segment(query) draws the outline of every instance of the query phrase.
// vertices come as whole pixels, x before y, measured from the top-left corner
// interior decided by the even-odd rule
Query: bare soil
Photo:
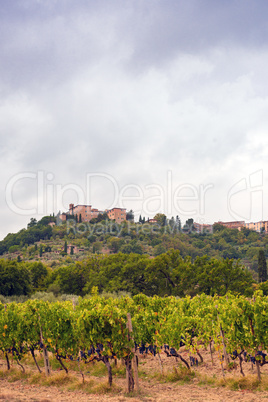
[[[256,367],[248,363],[243,363],[243,368],[246,375],[244,382],[237,386],[237,390],[229,389],[231,381],[238,383],[242,378],[237,361],[237,367],[230,371],[224,370],[225,374],[226,386],[222,386],[224,384],[221,366],[216,352],[213,356],[215,365],[212,365],[210,354],[206,351],[201,351],[205,363],[190,368],[194,373],[192,377],[170,382],[165,375],[174,373],[174,368],[180,371],[178,362],[172,357],[168,357],[162,352],[161,356],[163,371],[161,376],[161,369],[158,357],[148,356],[139,356],[139,376],[140,394],[135,393],[130,396],[126,394],[126,379],[121,377],[114,377],[115,391],[106,393],[90,393],[80,390],[69,390],[67,385],[52,385],[48,386],[33,383],[26,378],[14,379],[7,375],[5,361],[0,359],[0,369],[2,374],[0,378],[0,401],[36,401],[40,402],[61,401],[115,401],[171,401],[260,401],[268,398],[268,365],[264,365],[261,369],[264,391],[256,390],[252,391],[252,385],[256,377]],[[82,366],[86,381],[94,380],[94,384],[108,383],[106,377],[102,375],[98,376],[88,373],[88,366]],[[26,362],[24,366],[26,371],[33,376],[36,372],[36,368]],[[189,362],[189,353],[185,350],[181,355]],[[79,372],[70,372],[70,375],[77,376],[78,380],[82,382]],[[59,368],[52,371],[51,377],[60,373]],[[16,367],[19,374],[20,368],[12,361],[12,367]]]

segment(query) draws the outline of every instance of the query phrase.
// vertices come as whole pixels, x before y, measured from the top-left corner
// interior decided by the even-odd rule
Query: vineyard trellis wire
[[[261,367],[267,363],[266,354],[268,343],[268,298],[259,291],[251,298],[229,294],[223,297],[202,295],[182,298],[168,297],[148,297],[142,294],[136,296],[106,299],[96,295],[88,299],[80,299],[75,308],[71,301],[50,303],[45,301],[31,300],[21,303],[0,304],[0,348],[10,369],[10,358],[14,359],[22,368],[21,359],[25,354],[30,352],[39,371],[41,370],[35,358],[36,351],[47,351],[53,354],[67,373],[66,360],[73,360],[86,363],[95,360],[102,361],[107,367],[109,384],[112,384],[112,375],[111,360],[123,359],[131,377],[129,391],[133,390],[134,384],[131,362],[137,350],[141,352],[148,351],[157,356],[162,347],[167,356],[179,357],[188,369],[196,360],[195,355],[203,360],[199,348],[200,343],[207,348],[213,343],[218,352],[223,370],[223,359],[227,365],[229,356],[239,359],[240,371],[243,376],[243,362],[249,360],[256,365],[258,380],[261,380]],[[185,346],[189,352],[189,362],[182,358],[180,351],[181,346]],[[131,316],[133,332],[129,335],[128,314]]]

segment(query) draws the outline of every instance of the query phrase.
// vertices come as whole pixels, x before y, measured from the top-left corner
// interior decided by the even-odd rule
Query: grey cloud
[[[230,3],[208,0],[200,2],[196,0],[188,1],[132,1],[126,2],[121,0],[110,3],[106,1],[71,1],[41,2],[32,0],[23,2],[15,1],[2,4],[2,12],[0,19],[1,76],[3,84],[9,86],[42,85],[42,80],[53,86],[70,76],[84,65],[94,64],[112,54],[116,54],[123,44],[126,54],[126,68],[132,71],[142,71],[151,66],[160,66],[183,53],[203,52],[216,46],[267,47],[267,29],[266,18],[268,6],[264,0],[258,2],[241,0]]]
[[[47,7],[38,2],[30,1],[27,7],[21,6],[21,2],[17,2],[17,7],[6,7],[8,11],[0,17],[0,36],[1,62],[0,66],[2,86],[21,88],[42,87],[43,82],[53,87],[72,75],[76,69],[80,69],[85,63],[94,64],[109,50],[114,23],[107,14],[98,13],[98,7],[92,7],[93,2],[89,2],[86,8],[86,2],[56,2],[54,7]]]
[[[169,1],[161,2],[148,1],[144,7],[132,8],[133,18],[131,25],[126,19],[124,29],[128,34],[130,43],[132,43],[133,53],[128,66],[140,71],[153,65],[163,66],[168,61],[180,54],[204,53],[215,47],[234,47],[267,48],[267,37],[268,31],[266,20],[268,6],[265,1],[256,2],[252,1],[221,2],[212,0],[202,1]]]
[[[207,219],[212,220],[229,215],[223,202],[218,201],[232,184],[234,169],[237,180],[255,169],[267,167],[265,139],[268,127],[267,114],[267,34],[266,19],[268,5],[266,1],[247,1],[221,2],[213,0],[171,1],[104,1],[68,0],[48,1],[27,0],[7,2],[0,1],[0,127],[1,161],[0,178],[2,189],[1,206],[2,236],[7,233],[17,220],[19,229],[23,220],[27,223],[31,217],[17,217],[4,202],[5,186],[13,174],[24,171],[53,173],[53,184],[75,183],[84,187],[86,173],[104,172],[114,177],[119,186],[130,184],[145,186],[152,183],[164,186],[168,170],[172,171],[175,187],[181,183],[214,183],[216,189],[211,194]],[[15,190],[21,206],[31,207],[35,199],[35,187],[29,184]],[[104,209],[109,187],[100,182],[92,195],[92,204]],[[64,197],[67,206],[73,195],[67,192]],[[257,156],[252,159],[252,149]],[[8,225],[6,215],[12,224]]]

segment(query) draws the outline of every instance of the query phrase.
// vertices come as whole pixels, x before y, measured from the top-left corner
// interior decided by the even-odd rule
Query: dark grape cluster
[[[155,356],[156,354],[156,349],[157,349],[156,345],[149,345],[147,348],[144,343],[141,343],[141,345],[135,344],[135,348],[136,350],[138,349],[140,354],[148,354],[148,352],[149,352]]]
[[[190,365],[193,366],[198,366],[198,359],[194,357],[190,356]]]
[[[252,364],[256,364],[256,359],[259,361],[261,365],[267,364],[266,358],[267,354],[266,354],[262,351],[258,351],[255,356],[253,356],[245,351],[242,354],[243,358],[245,362],[251,362]],[[237,351],[236,350],[232,352],[232,359],[236,359],[239,355]]]

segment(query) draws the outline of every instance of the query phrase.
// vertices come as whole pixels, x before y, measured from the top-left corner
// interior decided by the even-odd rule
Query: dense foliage
[[[6,296],[19,295],[28,295],[35,291],[52,289],[60,293],[79,295],[84,295],[91,292],[92,288],[97,288],[99,292],[115,292],[124,291],[134,295],[140,293],[150,296],[157,295],[161,296],[172,295],[182,297],[188,295],[192,296],[203,293],[210,295],[225,295],[229,290],[237,294],[252,295],[254,282],[251,273],[241,265],[239,261],[224,259],[209,258],[208,256],[196,257],[193,261],[190,256],[183,258],[178,250],[171,250],[154,258],[144,255],[119,253],[107,256],[99,255],[93,255],[85,260],[70,264],[53,270],[40,262],[19,262],[0,259],[0,285],[1,293]]]
[[[133,357],[134,346],[143,350],[151,344],[151,351],[154,355],[165,344],[172,355],[176,355],[182,345],[186,345],[190,355],[197,353],[200,343],[207,347],[212,341],[220,357],[226,352],[234,358],[241,355],[250,357],[257,365],[259,380],[260,376],[259,366],[267,363],[266,356],[262,351],[268,349],[268,298],[257,291],[252,299],[229,294],[225,297],[200,295],[193,298],[157,297],[149,298],[144,295],[137,295],[132,298],[106,299],[96,296],[86,299],[80,299],[76,307],[72,302],[52,303],[37,301],[30,301],[20,304],[12,303],[4,307],[0,302],[0,348],[6,356],[10,355],[19,361],[23,354],[32,349],[46,349],[54,354],[59,360],[78,359],[86,361],[96,358],[101,360],[110,368],[109,359]],[[127,326],[127,313],[131,314],[133,329],[133,339],[129,337]],[[242,357],[240,363],[242,375]]]
[[[55,222],[55,217],[43,217],[38,223],[33,217],[28,225],[27,229],[21,229],[18,233],[14,234],[11,233],[7,235],[3,241],[0,241],[0,255],[6,252],[11,251],[15,251],[21,249],[22,246],[33,244],[42,240],[47,240],[51,238],[52,234],[52,227],[47,223]]]
[[[0,244],[0,252],[5,260],[0,261],[0,278],[1,294],[5,296],[30,295],[37,291],[52,291],[56,294],[63,293],[82,295],[89,293],[94,286],[101,292],[128,292],[133,295],[143,293],[149,296],[157,295],[192,296],[202,293],[210,295],[218,294],[223,295],[229,291],[250,296],[257,286],[254,282],[260,281],[259,288],[268,294],[266,258],[268,254],[268,235],[252,231],[244,228],[240,231],[215,224],[213,233],[196,233],[193,228],[193,220],[189,218],[182,228],[179,218],[167,220],[164,214],[158,214],[154,225],[141,218],[139,223],[129,221],[119,225],[102,217],[86,223],[69,220],[63,224],[55,224],[56,218],[50,216],[44,217],[38,222],[32,218],[27,227],[16,234],[9,234]]]
[[[266,259],[268,255],[268,235],[264,232],[260,233],[244,228],[240,231],[226,228],[218,224],[214,225],[213,233],[197,233],[188,224],[181,227],[179,219],[162,220],[162,215],[159,224],[151,224],[142,219],[140,223],[129,221],[119,225],[107,219],[100,221],[88,223],[81,223],[69,220],[62,224],[51,227],[48,223],[55,222],[55,217],[43,217],[38,223],[32,218],[27,229],[23,229],[16,234],[8,234],[0,243],[0,255],[8,256],[10,254],[24,260],[30,260],[38,258],[60,260],[58,255],[63,256],[67,254],[67,245],[72,245],[71,252],[72,259],[81,259],[90,254],[115,254],[120,252],[124,254],[136,254],[154,256],[160,255],[171,249],[179,250],[182,257],[189,256],[193,259],[207,255],[218,259],[225,258],[238,260],[255,272],[255,279],[258,279],[258,267],[259,251],[263,250]],[[78,254],[74,250],[74,246],[82,250]]]

